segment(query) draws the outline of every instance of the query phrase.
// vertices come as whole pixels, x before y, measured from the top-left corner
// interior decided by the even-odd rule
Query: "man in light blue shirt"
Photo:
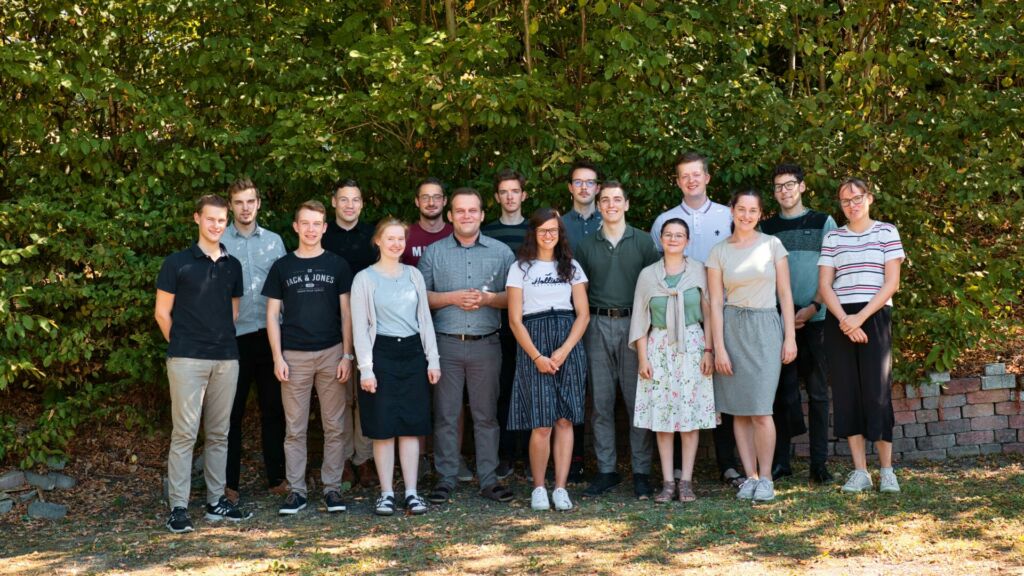
[[[274,375],[273,360],[266,331],[266,298],[260,294],[271,264],[286,253],[282,238],[277,234],[258,226],[257,219],[260,203],[260,193],[251,180],[244,178],[231,184],[228,192],[233,221],[221,238],[229,253],[240,261],[242,265],[244,292],[240,301],[239,314],[235,326],[240,358],[236,394],[232,410],[228,442],[228,457],[225,495],[236,504],[239,498],[242,426],[251,383],[255,382],[260,410],[263,454],[268,485],[272,492],[279,495],[287,494],[283,443],[285,432],[284,413],[281,400],[280,384]]]

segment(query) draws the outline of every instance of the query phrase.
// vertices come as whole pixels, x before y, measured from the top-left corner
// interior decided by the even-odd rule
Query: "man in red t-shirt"
[[[427,177],[417,187],[415,202],[420,214],[419,220],[409,227],[405,251],[401,259],[402,263],[415,267],[427,246],[453,233],[452,225],[444,221],[443,214],[446,203],[446,196],[441,181],[433,177]]]

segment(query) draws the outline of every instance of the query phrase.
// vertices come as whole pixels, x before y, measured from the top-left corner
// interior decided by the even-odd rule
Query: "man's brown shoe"
[[[356,479],[355,470],[351,462],[352,461],[346,461],[343,468],[343,472],[341,480],[343,484],[348,483],[350,487],[356,485]]]
[[[270,488],[269,491],[273,494],[280,496],[285,496],[290,494],[290,488],[287,481],[283,481],[277,485]]]
[[[223,496],[234,506],[237,506],[239,502],[240,498],[239,492],[230,488],[225,487]]]

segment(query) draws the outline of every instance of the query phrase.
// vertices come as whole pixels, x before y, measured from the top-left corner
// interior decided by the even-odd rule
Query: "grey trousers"
[[[169,504],[171,508],[188,507],[194,446],[196,442],[201,421],[204,429],[204,475],[207,492],[207,503],[215,505],[223,494],[226,481],[226,471],[230,418],[236,389],[239,366],[238,360],[214,360],[183,358],[170,358],[166,360],[173,427],[168,457]]]
[[[611,318],[606,316],[592,315],[584,339],[589,367],[591,390],[594,405],[592,421],[595,451],[599,472],[608,473],[615,471],[617,462],[615,416],[617,389],[621,389],[628,418],[632,473],[650,474],[653,448],[653,436],[650,431],[633,426],[635,401],[638,373],[638,361],[636,351],[628,348],[628,337],[630,318]]]
[[[476,457],[476,469],[480,486],[486,488],[498,482],[495,473],[500,431],[497,415],[497,403],[499,392],[499,379],[502,355],[498,334],[474,341],[463,341],[438,333],[437,342],[440,356],[441,378],[434,391],[434,458],[440,484],[455,486],[459,467],[460,447],[458,443],[458,419],[462,409],[463,389],[468,389],[470,411],[472,416]]]

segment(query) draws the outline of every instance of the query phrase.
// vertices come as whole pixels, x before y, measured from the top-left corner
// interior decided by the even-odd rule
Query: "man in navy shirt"
[[[340,495],[343,464],[343,434],[348,394],[346,388],[354,360],[349,296],[352,280],[351,268],[343,258],[323,248],[320,241],[326,229],[326,209],[322,203],[313,200],[302,203],[296,212],[293,227],[299,238],[299,248],[273,263],[261,293],[267,297],[267,331],[274,360],[275,374],[280,382],[286,423],[285,449],[286,475],[291,491],[279,509],[280,514],[294,515],[306,507],[307,434],[311,395],[315,387],[319,399],[324,437],[323,461],[320,472],[327,512],[343,512],[347,508]]]
[[[205,424],[204,445],[205,482],[207,490],[206,519],[212,522],[223,520],[238,521],[250,518],[251,514],[243,514],[224,494],[229,426],[239,367],[234,325],[243,291],[243,275],[240,262],[229,254],[220,241],[228,222],[228,203],[220,196],[208,195],[198,199],[193,217],[198,227],[199,238],[190,248],[170,255],[163,262],[157,281],[155,318],[168,345],[167,367],[173,427],[168,458],[168,494],[171,513],[165,525],[174,533],[190,532],[194,529],[188,511],[193,451],[202,417]]]

